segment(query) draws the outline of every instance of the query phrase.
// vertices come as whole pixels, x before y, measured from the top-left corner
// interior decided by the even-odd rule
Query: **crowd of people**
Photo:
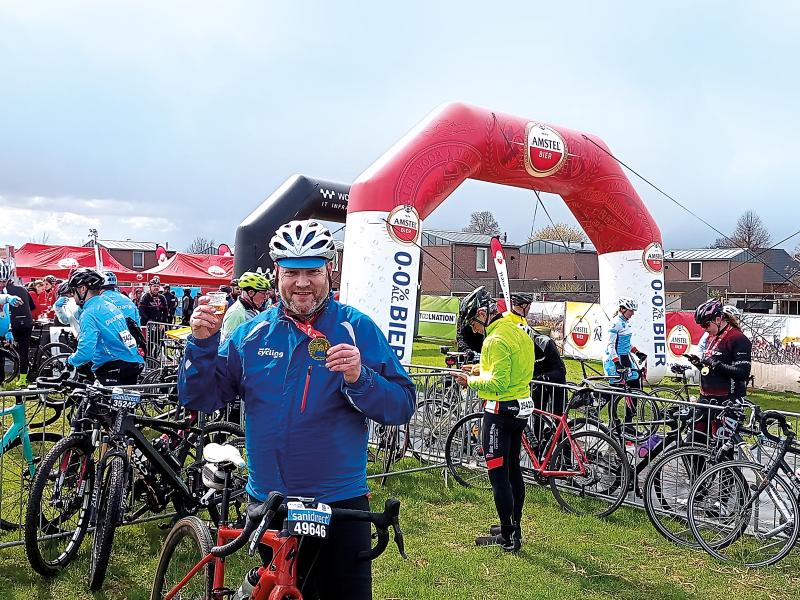
[[[0,263],[0,310],[10,308],[9,330],[22,348],[35,316],[51,312],[63,322],[73,324],[79,333],[77,349],[67,360],[72,367],[88,369],[105,385],[135,383],[143,363],[136,332],[150,321],[173,323],[180,306],[181,322],[191,328],[178,378],[178,401],[189,409],[211,413],[238,399],[244,406],[248,473],[247,492],[253,502],[263,502],[270,492],[314,498],[337,508],[369,509],[369,490],[366,479],[368,419],[388,426],[408,423],[416,407],[416,388],[381,331],[367,315],[334,299],[331,274],[336,251],[330,232],[317,221],[293,221],[279,227],[269,244],[270,255],[276,266],[274,281],[259,272],[247,272],[218,291],[226,293],[226,308],[221,312],[208,296],[193,297],[191,288],[184,288],[182,297],[153,277],[144,291],[134,290],[131,297],[119,292],[115,275],[84,268],[75,270],[66,282],[45,278],[27,289],[13,283],[7,265]],[[529,328],[526,317],[533,300],[529,294],[512,294],[509,310],[503,311],[483,286],[461,300],[457,326],[460,342],[480,353],[480,361],[453,375],[461,386],[472,388],[483,402],[482,444],[499,522],[475,538],[476,544],[498,546],[507,552],[517,552],[523,544],[522,515],[526,492],[520,466],[521,439],[526,423],[536,423],[536,410],[564,411],[566,392],[545,383],[566,384],[566,368],[553,340]],[[371,546],[368,524],[334,523],[327,541],[310,540],[298,563],[298,575],[310,598],[371,599],[371,564],[356,557]],[[723,404],[744,397],[750,370],[751,343],[742,333],[734,313],[714,299],[697,308],[694,320],[708,333],[698,356],[687,356],[701,371],[701,402]],[[641,364],[647,357],[633,344],[630,322],[639,306],[631,297],[621,297],[608,331],[605,370],[627,388],[638,388],[642,380]],[[266,546],[258,548],[267,565],[270,551]],[[633,418],[633,411],[624,415],[627,427]]]

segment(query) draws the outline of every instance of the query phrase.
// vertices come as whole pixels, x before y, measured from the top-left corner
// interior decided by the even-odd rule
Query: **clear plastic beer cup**
[[[205,295],[209,298],[209,305],[215,308],[214,314],[219,315],[223,315],[227,307],[227,300],[225,292],[209,292]]]

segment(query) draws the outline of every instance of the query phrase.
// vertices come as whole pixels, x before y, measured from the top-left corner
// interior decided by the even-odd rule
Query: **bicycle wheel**
[[[68,356],[75,350],[68,345],[60,342],[53,342],[40,347],[37,351],[31,364],[28,375],[29,379],[34,380],[40,376],[51,377],[54,375],[48,375],[42,368],[48,360],[57,356],[64,355]]]
[[[624,440],[639,443],[645,441],[658,431],[661,419],[661,411],[656,400],[649,398],[634,397],[622,394],[612,398],[614,415],[624,423],[626,412],[632,411],[632,420],[621,427],[621,435]]]
[[[409,423],[407,436],[412,455],[424,464],[440,462],[444,455],[444,448],[450,425],[451,408],[449,402],[435,399],[433,400],[425,400],[419,403]]]
[[[163,543],[156,572],[151,590],[150,600],[162,600],[189,572],[202,558],[210,552],[213,545],[210,533],[201,520],[193,515],[182,519],[173,526]],[[214,569],[214,565],[212,561],[191,578],[175,597],[184,599],[205,600],[211,597]]]
[[[88,528],[94,479],[94,462],[91,456],[93,449],[84,436],[70,436],[59,441],[43,459],[33,480],[25,518],[24,540],[27,558],[35,571],[44,576],[54,576],[75,557]]]
[[[125,493],[125,462],[121,456],[112,456],[107,462],[99,482],[98,501],[94,508],[96,523],[93,540],[88,578],[88,586],[91,591],[96,591],[101,588],[106,574],[112,551],[114,536],[117,526],[121,524],[123,515],[123,504]]]
[[[548,470],[571,471],[583,471],[582,474],[550,477],[551,490],[556,500],[567,512],[584,515],[607,516],[616,510],[622,503],[627,495],[629,474],[628,462],[624,452],[616,441],[600,431],[583,430],[572,434],[572,445],[568,436],[561,440],[555,449]]]
[[[24,524],[25,507],[29,497],[32,479],[28,462],[24,457],[22,439],[18,436],[9,445],[4,453],[0,454],[0,529],[7,530],[19,530]],[[43,458],[62,437],[55,433],[28,433],[33,453],[33,463],[34,469],[40,464]]]
[[[59,354],[45,358],[39,366],[34,376],[29,375],[29,377],[32,381],[36,378],[40,377],[53,378],[57,378],[66,372],[68,366],[66,360],[71,354]]]
[[[689,498],[689,524],[700,545],[705,551],[719,560],[746,567],[762,567],[776,563],[788,554],[796,542],[800,531],[798,524],[798,501],[792,485],[780,474],[774,475],[764,486],[767,470],[766,466],[745,461],[732,461],[718,464],[704,472],[696,481]]]
[[[11,347],[0,347],[0,363],[2,363],[0,371],[0,375],[2,375],[2,383],[7,384],[14,380],[19,376],[20,370],[20,360],[18,354]]]
[[[448,469],[456,481],[464,487],[473,487],[481,489],[491,489],[482,445],[483,413],[473,413],[462,418],[453,426],[448,435],[445,446],[445,457]]]
[[[652,524],[659,533],[674,544],[695,548],[700,547],[689,527],[687,510],[690,491],[698,476],[708,468],[712,455],[704,446],[685,446],[666,452],[654,461],[645,480],[643,491],[645,511]]]

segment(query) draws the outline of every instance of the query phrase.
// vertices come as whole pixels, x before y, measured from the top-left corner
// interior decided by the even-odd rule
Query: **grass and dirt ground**
[[[524,545],[519,555],[504,554],[497,548],[475,548],[474,538],[496,520],[491,493],[462,488],[452,481],[446,487],[440,470],[389,477],[383,489],[372,479],[373,508],[380,508],[388,496],[402,500],[401,517],[409,560],[403,561],[393,545],[374,563],[375,599],[462,599],[469,600],[546,598],[567,600],[596,598],[701,600],[721,598],[782,600],[800,597],[800,553],[795,552],[776,567],[760,570],[738,569],[719,563],[703,553],[676,547],[659,536],[639,509],[624,507],[605,520],[564,514],[546,488],[529,486],[523,523]],[[154,522],[122,528],[115,539],[114,552],[104,590],[92,595],[85,586],[91,536],[87,536],[77,560],[55,579],[44,580],[30,570],[21,547],[0,549],[0,599],[147,599],[160,547],[167,532]],[[796,411],[797,396],[756,392],[750,397],[768,407]],[[414,363],[444,366],[437,344],[416,343]],[[230,566],[228,584],[236,589],[250,561],[240,555]],[[569,361],[569,379],[579,380],[579,365]],[[3,533],[0,542],[16,537],[17,533]],[[406,466],[415,466],[414,459],[405,459]]]

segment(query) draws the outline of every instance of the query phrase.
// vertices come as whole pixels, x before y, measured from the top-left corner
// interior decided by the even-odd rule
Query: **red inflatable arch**
[[[651,367],[662,367],[666,363],[664,331],[663,254],[660,230],[616,161],[604,151],[606,145],[597,137],[550,124],[499,113],[461,103],[449,103],[434,111],[361,175],[351,187],[346,224],[345,251],[347,256],[342,277],[342,298],[370,315],[383,329],[402,362],[410,363],[420,255],[418,244],[422,221],[467,178],[560,194],[599,252],[601,303],[608,314],[613,314],[618,295],[629,295],[637,299],[641,307],[634,320],[636,340],[651,340]]]

